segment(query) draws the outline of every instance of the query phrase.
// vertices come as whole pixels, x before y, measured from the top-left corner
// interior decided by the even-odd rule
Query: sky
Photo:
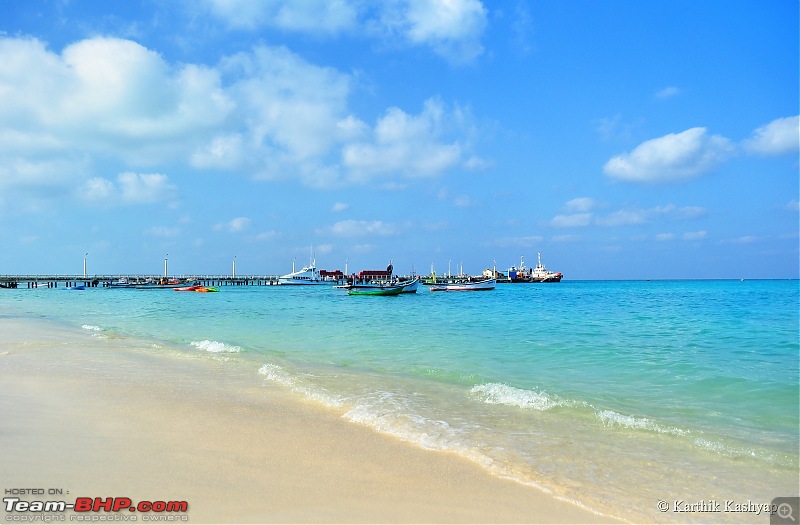
[[[85,259],[89,274],[161,274],[168,258],[170,275],[227,274],[248,275],[283,275],[315,258],[318,269],[382,269],[392,260],[396,273],[479,274],[485,269],[541,262],[567,279],[799,278],[799,53],[797,0],[612,0],[608,1],[468,0],[130,0],[122,3],[93,0],[1,0],[0,19],[0,274],[82,274]]]

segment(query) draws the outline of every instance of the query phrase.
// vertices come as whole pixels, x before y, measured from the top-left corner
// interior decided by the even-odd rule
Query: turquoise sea
[[[799,417],[800,284],[795,280],[771,281],[564,281],[560,283],[500,285],[490,292],[431,293],[422,286],[417,294],[388,297],[353,297],[333,287],[222,286],[219,294],[179,293],[168,290],[91,289],[83,291],[44,289],[0,290],[0,315],[29,317],[72,326],[96,340],[122,337],[169,358],[194,357],[242,368],[255,381],[277,383],[305,400],[339,412],[344,419],[424,448],[451,452],[472,460],[495,475],[527,483],[601,513],[634,521],[685,522],[769,522],[769,516],[743,512],[677,513],[673,507],[703,501],[768,504],[775,496],[798,496]]]

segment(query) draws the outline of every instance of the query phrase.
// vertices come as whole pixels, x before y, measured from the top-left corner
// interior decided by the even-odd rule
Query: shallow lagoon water
[[[168,290],[1,290],[0,315],[41,318],[78,327],[94,338],[129,338],[156,352],[225,362],[249,371],[256,380],[278,384],[302,398],[340,412],[343,418],[429,449],[451,451],[473,460],[493,473],[533,485],[598,512],[635,521],[753,522],[753,514],[660,513],[658,502],[709,500],[766,503],[775,497],[796,495],[798,474],[798,281],[733,281],[565,282],[548,284],[500,285],[492,292],[433,294],[421,288],[417,294],[394,297],[350,297],[344,291],[326,287],[223,286],[218,294],[179,293]]]

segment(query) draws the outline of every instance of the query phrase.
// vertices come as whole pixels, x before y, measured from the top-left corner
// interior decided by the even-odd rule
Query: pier
[[[147,274],[81,275],[52,275],[28,274],[26,275],[0,275],[0,289],[51,288],[70,288],[76,286],[83,286],[87,288],[104,287],[110,287],[112,282],[125,279],[132,283],[149,281],[159,283],[163,280],[176,280],[182,283],[192,281],[196,284],[204,286],[263,286],[278,285],[278,275],[239,275],[235,276],[227,275],[193,275],[164,277],[163,275]],[[337,284],[333,280],[331,284]],[[176,287],[183,284],[175,284]]]

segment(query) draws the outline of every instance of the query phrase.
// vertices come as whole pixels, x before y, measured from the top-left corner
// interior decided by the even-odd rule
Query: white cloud
[[[560,228],[581,227],[590,225],[592,221],[592,213],[575,213],[577,214],[558,215],[551,219],[550,223],[553,227]]]
[[[334,235],[346,237],[369,236],[373,235],[384,236],[389,236],[398,233],[399,229],[394,225],[377,220],[375,221],[367,221],[348,220],[335,223],[328,231]]]
[[[679,88],[673,86],[669,86],[664,88],[660,90],[655,94],[656,98],[663,99],[671,98],[677,95],[681,92]]]
[[[272,240],[280,237],[279,233],[274,230],[270,230],[268,231],[260,232],[255,235],[251,238],[257,241],[263,241]]]
[[[640,209],[629,209],[627,210],[619,210],[601,218],[596,219],[596,224],[601,226],[610,227],[634,225],[638,225],[646,223],[650,214],[648,211]]]
[[[286,49],[260,46],[251,53],[241,53],[224,60],[221,66],[226,75],[236,79],[227,92],[237,103],[237,128],[228,131],[239,138],[223,142],[229,147],[220,149],[218,140],[209,144],[196,160],[215,157],[208,154],[219,149],[222,158],[228,153],[229,169],[245,170],[262,179],[274,179],[296,177],[311,185],[323,185],[339,179],[337,170],[323,164],[343,140],[352,136],[352,128],[361,126],[357,120],[345,112],[350,88],[350,78],[333,69],[313,65]],[[244,144],[246,149],[241,153],[238,143]]]
[[[182,157],[193,147],[193,142],[223,121],[232,107],[231,102],[221,91],[218,75],[206,68],[191,66],[170,67],[159,55],[131,41],[109,38],[95,38],[81,41],[66,47],[61,54],[52,53],[41,41],[33,39],[0,38],[0,139],[0,164],[3,168],[4,185],[30,186],[36,180],[51,188],[86,184],[90,199],[103,191],[103,183],[91,179],[90,167],[98,157],[120,160],[132,169]],[[158,183],[145,177],[139,180],[119,180],[117,189],[128,202],[155,200],[148,194],[147,185]]]
[[[663,233],[655,235],[655,239],[658,241],[670,241],[675,239],[676,238],[675,234],[671,233]]]
[[[262,0],[258,1],[248,0],[206,0],[205,4],[212,14],[226,22],[231,28],[246,29],[256,29],[264,26],[275,27],[287,31],[335,33],[353,28],[357,21],[357,4],[342,0]]]
[[[400,38],[406,44],[429,47],[434,53],[454,63],[468,62],[479,56],[483,50],[480,41],[487,25],[487,11],[479,0],[386,0],[379,2],[366,2],[354,0],[207,0],[189,7],[199,16],[209,13],[233,29],[256,30],[265,27],[310,34],[315,37],[344,34],[362,37],[366,35],[383,41]]]
[[[172,197],[176,188],[169,183],[168,179],[165,175],[159,174],[138,174],[131,172],[127,172],[118,175],[118,186],[122,194],[122,200],[128,203],[149,203],[164,200]]]
[[[604,170],[607,175],[618,180],[639,183],[663,183],[689,179],[714,168],[728,158],[733,152],[733,147],[728,139],[717,135],[708,136],[706,129],[697,127],[675,134],[671,134],[644,142],[635,148],[632,152],[615,156],[606,163]]]
[[[352,77],[331,68],[313,65],[287,49],[263,46],[222,59],[218,67],[168,63],[158,54],[133,41],[110,38],[89,38],[66,47],[59,55],[36,39],[0,38],[0,186],[7,188],[35,187],[40,196],[80,185],[89,200],[121,192],[128,202],[146,202],[147,180],[103,182],[90,169],[100,160],[113,162],[132,172],[164,163],[185,164],[197,169],[221,170],[261,179],[295,179],[308,186],[319,187],[368,182],[379,176],[384,184],[398,184],[397,178],[422,176],[435,177],[456,166],[479,167],[481,161],[469,152],[470,137],[474,132],[471,115],[460,107],[448,108],[439,100],[429,100],[417,116],[392,107],[371,127],[348,111]]]
[[[448,141],[445,136],[454,134],[460,137],[464,136],[466,114],[458,108],[448,113],[442,102],[431,98],[425,104],[422,113],[416,116],[408,114],[398,108],[390,108],[376,124],[369,142],[359,142],[345,146],[343,153],[343,164],[347,168],[349,180],[361,182],[389,174],[398,174],[409,178],[437,176],[444,172],[465,162],[466,147],[457,140]]]
[[[404,0],[394,2],[395,9],[384,18],[390,27],[394,26],[412,43],[430,46],[436,53],[454,62],[468,62],[480,55],[484,51],[479,41],[487,24],[487,11],[479,0]]]
[[[770,156],[796,153],[800,147],[800,116],[792,116],[794,117],[779,118],[757,129],[753,132],[752,137],[743,143],[745,149],[751,153]]]
[[[584,198],[576,198],[571,200],[566,203],[564,207],[566,211],[571,213],[588,212],[595,208],[597,204],[595,200],[591,198],[582,197]]]
[[[227,231],[231,233],[235,233],[240,232],[248,228],[252,224],[252,220],[248,218],[244,217],[239,217],[231,220],[225,223],[218,224],[214,226],[214,230],[219,231]]]
[[[97,177],[99,178],[92,178],[86,182],[82,191],[83,196],[88,200],[95,201],[102,201],[111,198],[115,193],[115,187],[113,183],[106,179]]]
[[[604,227],[615,227],[647,224],[656,220],[689,220],[703,216],[708,212],[705,208],[694,206],[679,207],[673,204],[669,204],[646,209],[642,208],[631,208],[621,209],[604,216],[597,216],[590,211],[598,204],[592,199],[586,198],[572,199],[565,205],[565,209],[581,213],[560,214],[552,218],[548,223],[554,228],[567,228],[584,227],[592,225]]]
[[[722,241],[725,243],[738,244],[751,244],[759,242],[763,240],[761,237],[750,235],[747,235],[726,241]]]
[[[170,183],[167,176],[162,174],[139,174],[132,172],[126,172],[118,175],[116,182],[100,177],[91,178],[85,182],[79,191],[79,195],[86,200],[98,202],[111,206],[122,204],[148,204],[168,200],[174,197],[176,192],[176,187]]]
[[[707,238],[707,232],[704,230],[694,232],[688,232],[684,233],[682,237],[684,240],[693,241],[703,240]]]
[[[598,217],[595,221],[596,225],[607,227],[638,225],[649,223],[655,220],[689,220],[704,216],[708,212],[705,208],[694,206],[679,207],[673,204],[669,204],[646,209],[640,208],[631,208],[619,210],[603,217]]]
[[[794,200],[791,200],[786,204],[785,209],[789,210],[790,211],[800,211],[800,202],[796,199],[792,199]]]
[[[349,204],[348,204],[341,202],[336,202],[332,207],[331,211],[334,212],[338,212],[336,213],[349,209]]]

